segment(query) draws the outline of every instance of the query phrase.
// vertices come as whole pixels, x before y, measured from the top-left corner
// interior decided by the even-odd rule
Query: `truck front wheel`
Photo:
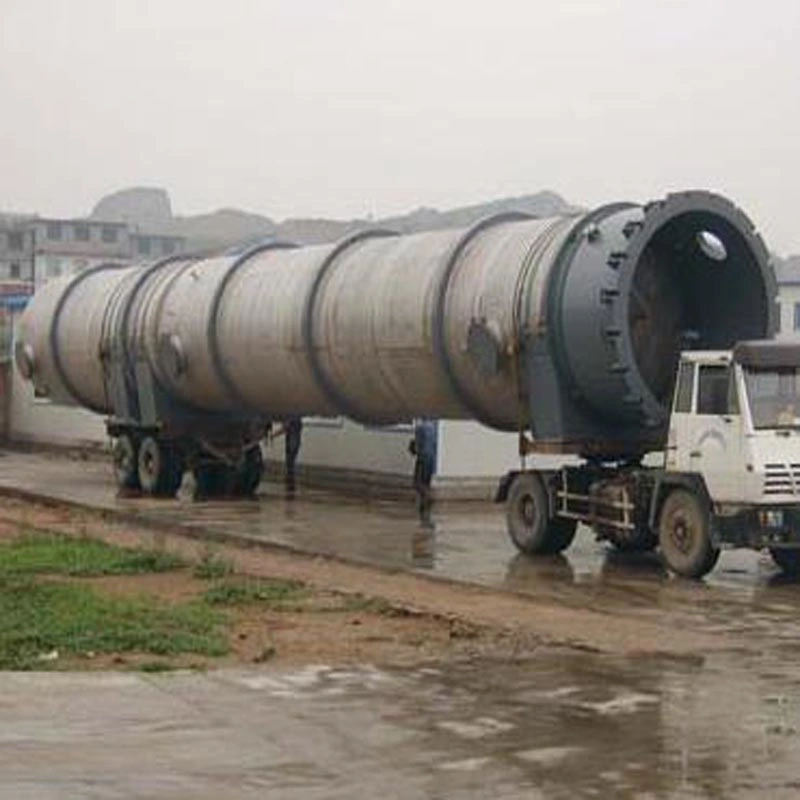
[[[713,568],[719,556],[719,549],[713,545],[710,534],[711,524],[711,515],[706,505],[694,492],[679,488],[672,491],[667,497],[661,509],[659,520],[659,545],[663,559],[671,570],[681,576],[694,579],[701,578]]]
[[[576,522],[572,520],[551,518],[547,493],[541,477],[536,473],[527,472],[516,475],[509,489],[506,504],[506,514],[507,528],[512,541],[520,551],[529,555],[544,555],[560,553],[570,545],[575,535]]]

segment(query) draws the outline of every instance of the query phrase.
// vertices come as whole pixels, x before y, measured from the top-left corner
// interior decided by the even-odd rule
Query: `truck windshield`
[[[800,375],[796,368],[758,369],[747,367],[744,372],[749,401],[755,428],[800,428]]]

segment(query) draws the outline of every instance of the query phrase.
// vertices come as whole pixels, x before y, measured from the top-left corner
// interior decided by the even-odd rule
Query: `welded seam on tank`
[[[160,269],[172,263],[187,260],[190,264],[195,261],[196,257],[185,254],[179,254],[166,257],[144,267],[125,299],[117,332],[122,348],[122,352],[126,370],[132,372],[134,364],[133,354],[128,336],[129,331],[130,317],[132,313],[133,304],[139,293],[148,282],[151,275]]]
[[[151,313],[158,326],[161,322],[164,306],[173,287],[186,272],[204,263],[203,259],[194,259],[181,264],[164,276],[161,283],[149,287],[151,293],[149,298],[137,309],[137,318],[134,330],[141,333],[141,346],[146,358],[147,358],[147,331],[142,329],[141,318]],[[162,356],[159,337],[155,342],[155,350],[152,364],[148,358],[155,383],[164,390],[171,382],[169,372],[162,364]],[[156,300],[154,309],[149,309],[149,305],[153,302],[153,296]],[[166,394],[172,394],[168,390]],[[188,404],[194,406],[193,402]]]
[[[291,249],[297,248],[297,244],[287,241],[276,240],[255,245],[238,256],[228,267],[214,292],[209,310],[207,328],[207,339],[212,365],[230,400],[245,409],[250,405],[244,396],[238,389],[233,379],[228,372],[220,353],[218,337],[218,317],[224,294],[234,275],[255,256],[272,250]]]
[[[130,288],[128,279],[136,278],[136,265],[127,268],[131,273],[124,279],[119,281],[114,288],[105,305],[101,327],[101,351],[100,355],[103,360],[111,353],[114,341],[117,337],[114,336],[114,317],[118,310],[118,306]]]
[[[59,298],[55,307],[49,331],[49,342],[54,366],[59,379],[70,394],[82,405],[97,413],[105,413],[104,409],[91,402],[77,389],[68,376],[64,367],[63,360],[61,356],[58,333],[58,327],[61,315],[68,299],[78,285],[91,276],[105,270],[114,269],[126,269],[123,265],[111,263],[103,263],[86,269],[79,273],[72,279]]]
[[[384,420],[375,419],[358,408],[335,384],[327,375],[318,352],[314,345],[314,313],[320,290],[325,279],[339,257],[354,245],[373,238],[385,238],[398,236],[398,232],[387,229],[369,229],[354,234],[343,239],[328,253],[320,265],[309,290],[303,313],[302,326],[303,339],[312,374],[324,396],[336,411],[363,424],[385,424]]]
[[[466,388],[459,381],[447,348],[445,328],[445,314],[448,292],[452,276],[466,247],[479,235],[489,229],[502,224],[530,221],[537,218],[522,211],[508,211],[484,218],[468,229],[452,248],[446,256],[441,277],[436,290],[432,324],[432,338],[433,352],[446,378],[450,391],[459,404],[475,419],[486,425],[501,429],[507,427],[485,411]]]
[[[103,376],[103,392],[107,409],[114,411],[109,393],[109,368],[114,356],[115,347],[119,347],[119,337],[113,335],[115,327],[115,319],[119,309],[119,305],[123,302],[129,287],[130,279],[136,279],[136,268],[127,267],[132,272],[117,283],[106,303],[101,324],[100,345],[100,350],[99,354]],[[124,380],[128,379],[126,374]]]
[[[536,237],[529,247],[515,281],[512,310],[511,355],[513,365],[518,409],[517,429],[519,433],[530,426],[529,415],[525,400],[527,395],[526,376],[522,357],[524,341],[532,333],[526,328],[532,316],[532,299],[533,283],[541,271],[543,260],[553,244],[558,238],[568,235],[568,230],[573,228],[580,217],[575,215],[556,218]],[[537,319],[541,320],[541,314],[537,314]]]

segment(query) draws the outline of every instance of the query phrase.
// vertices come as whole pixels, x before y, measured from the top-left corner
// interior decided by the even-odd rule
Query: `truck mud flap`
[[[508,473],[502,477],[498,485],[494,498],[494,503],[502,503],[506,501],[511,485],[513,481],[520,472],[517,470]]]

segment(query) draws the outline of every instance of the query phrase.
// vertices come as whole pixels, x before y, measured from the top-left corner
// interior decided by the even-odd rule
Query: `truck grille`
[[[800,494],[800,464],[796,463],[790,464],[782,464],[773,463],[765,465],[765,472],[764,495],[790,494]]]

